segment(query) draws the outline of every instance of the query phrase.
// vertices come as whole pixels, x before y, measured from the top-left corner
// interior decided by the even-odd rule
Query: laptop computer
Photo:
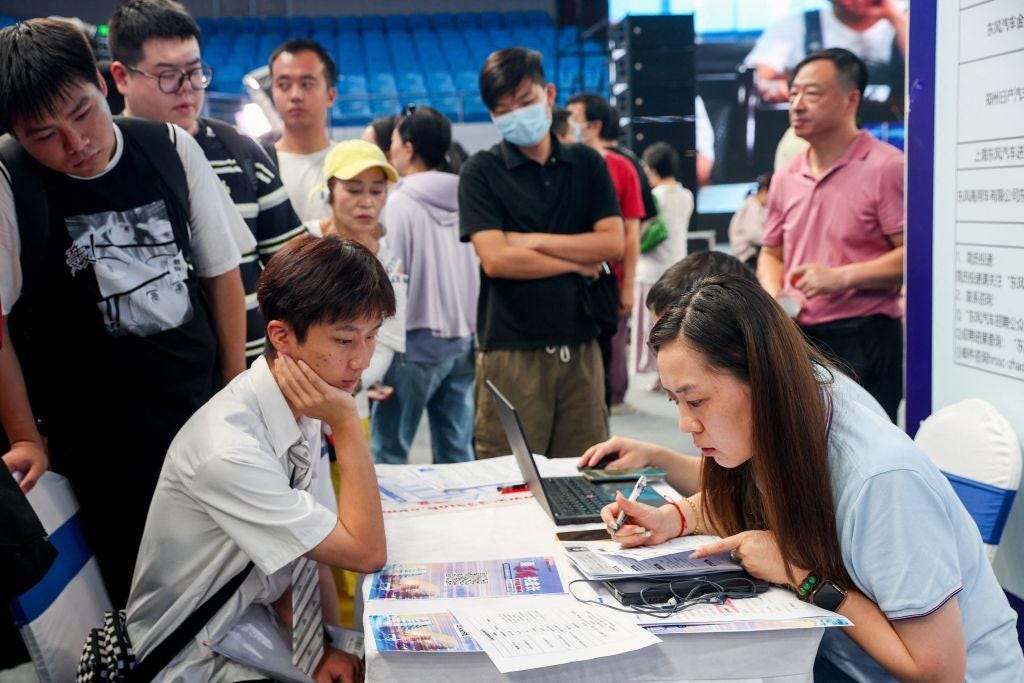
[[[632,485],[624,489],[615,484],[592,484],[580,476],[541,477],[515,408],[489,379],[485,384],[495,402],[500,419],[519,469],[535,498],[556,525],[579,524],[601,522],[600,511],[607,504],[614,501],[616,490],[622,490],[624,496],[628,496]],[[665,503],[664,499],[649,488],[639,500],[654,505]]]

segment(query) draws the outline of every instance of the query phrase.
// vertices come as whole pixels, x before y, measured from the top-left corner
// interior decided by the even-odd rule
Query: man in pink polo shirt
[[[857,128],[856,115],[867,80],[867,69],[860,59],[845,49],[828,49],[809,54],[797,67],[790,85],[790,120],[796,135],[808,141],[810,147],[775,174],[769,192],[767,222],[757,268],[758,278],[770,295],[794,299],[800,307],[796,320],[815,345],[846,363],[854,376],[879,402],[893,420],[902,395],[902,330],[898,295],[903,280],[904,154]]]

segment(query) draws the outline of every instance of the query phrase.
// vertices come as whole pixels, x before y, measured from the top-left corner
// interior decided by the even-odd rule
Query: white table
[[[539,669],[502,676],[484,653],[378,653],[367,620],[368,613],[404,613],[446,611],[456,599],[367,601],[370,581],[363,581],[363,627],[366,638],[366,679],[367,683],[403,681],[481,682],[499,680],[587,683],[635,681],[770,681],[774,683],[812,682],[812,669],[823,628],[757,632],[663,635],[661,644],[623,655]],[[535,500],[527,500],[517,504],[421,516],[400,516],[386,519],[388,562],[436,562],[472,559],[493,559],[543,555],[557,556],[554,525]],[[551,461],[546,470],[574,471],[574,460]],[[565,583],[580,576],[562,559],[558,566]]]

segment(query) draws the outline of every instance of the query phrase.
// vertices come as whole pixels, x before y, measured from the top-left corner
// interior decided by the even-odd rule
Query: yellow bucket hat
[[[384,154],[377,145],[360,139],[354,139],[338,143],[328,154],[324,161],[322,186],[326,185],[327,181],[332,178],[344,180],[349,180],[370,168],[379,168],[383,170],[387,178],[393,182],[397,182],[398,178],[397,172],[388,162]]]

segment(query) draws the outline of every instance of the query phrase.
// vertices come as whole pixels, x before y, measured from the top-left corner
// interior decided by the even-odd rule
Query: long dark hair
[[[827,406],[823,389],[831,380],[831,364],[810,346],[800,331],[779,306],[757,283],[736,275],[716,275],[702,279],[678,299],[658,321],[650,334],[650,344],[657,350],[679,339],[701,354],[709,365],[748,385],[751,397],[753,452],[750,460],[737,468],[725,468],[705,458],[701,475],[705,514],[716,529],[729,536],[750,529],[773,531],[786,565],[814,570],[845,588],[852,585],[840,551],[828,465]],[[789,576],[794,583],[805,578]]]
[[[452,137],[450,120],[443,114],[429,106],[410,106],[404,115],[398,117],[394,126],[402,141],[411,143],[415,155],[419,157],[428,170],[437,170],[458,173],[458,164],[452,154]]]

